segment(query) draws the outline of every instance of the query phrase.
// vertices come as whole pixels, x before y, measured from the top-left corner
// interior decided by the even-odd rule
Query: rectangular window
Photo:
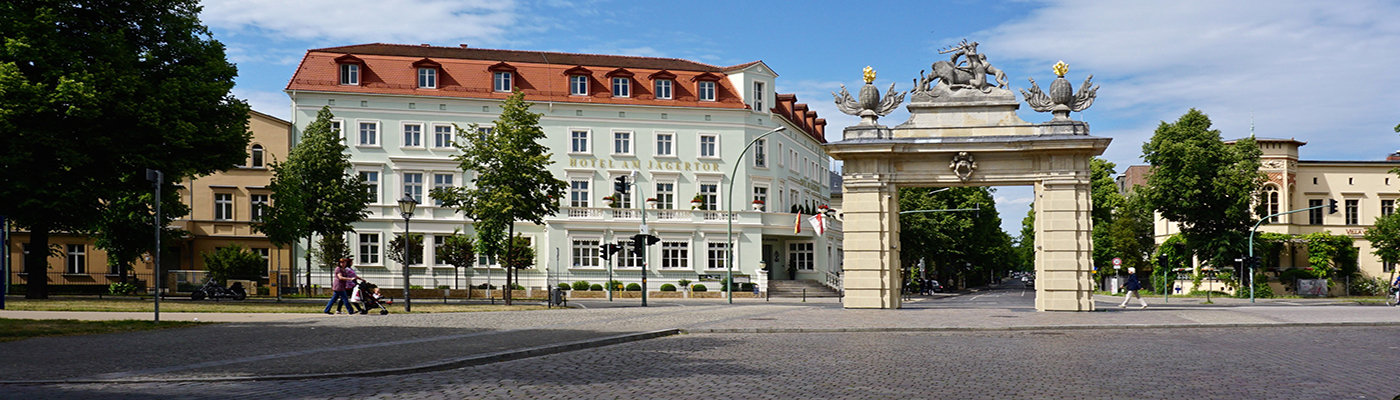
[[[790,243],[789,246],[790,253],[789,258],[796,267],[797,270],[804,270],[809,271],[814,269],[814,262],[813,243]]]
[[[719,157],[718,150],[718,136],[703,134],[699,136],[699,157],[706,158],[714,158]]]
[[[1381,204],[1380,211],[1382,216],[1388,216],[1394,213],[1394,200],[1381,200]]]
[[[257,254],[263,261],[263,274],[265,275],[267,270],[270,266],[270,252],[268,248],[251,248],[250,250],[255,254]]]
[[[429,89],[436,88],[437,78],[437,68],[418,68],[418,84],[419,88],[427,88]]]
[[[359,85],[359,65],[355,64],[340,64],[340,84],[345,85]]]
[[[337,135],[341,140],[344,144],[345,135],[343,131],[342,132],[343,125],[342,121],[338,120],[330,120],[331,128],[331,132]]]
[[[663,210],[670,210],[675,208],[675,182],[658,182],[656,185],[656,190],[657,208]]]
[[[760,139],[754,142],[754,167],[767,168],[766,159],[766,139]]]
[[[672,89],[673,81],[668,79],[659,79],[654,82],[655,90],[655,95],[657,99],[672,99]]]
[[[764,86],[764,82],[754,82],[754,97],[753,110],[761,112],[765,111],[763,99]]]
[[[614,97],[630,97],[630,78],[622,77],[614,77],[612,80],[612,89]]]
[[[510,72],[501,71],[499,72],[494,72],[493,77],[493,90],[497,92],[511,92],[513,89],[513,74]]]
[[[1309,221],[1310,225],[1323,225],[1323,208],[1315,208],[1308,211]],[[1323,205],[1323,200],[1319,199],[1309,199],[1308,202],[1309,207],[1319,207]]]
[[[266,208],[269,202],[269,194],[250,194],[250,219],[253,221],[262,221],[263,218],[266,212]]]
[[[697,96],[700,101],[715,101],[715,88],[716,82],[710,81],[699,81],[697,89]]]
[[[433,189],[446,189],[454,186],[454,178],[452,174],[434,174],[434,180]],[[444,203],[440,200],[434,200],[434,205],[440,206]]]
[[[66,272],[70,274],[81,274],[86,273],[86,260],[85,245],[81,244],[67,244],[67,268]]]
[[[588,95],[588,77],[583,75],[570,75],[570,91],[571,95]]]
[[[622,250],[615,254],[615,266],[618,268],[639,268],[643,265],[642,258],[642,254],[632,252],[634,248],[630,243],[622,248]]]
[[[674,156],[674,133],[657,133],[656,137],[655,156]]]
[[[419,203],[422,204],[423,184],[423,173],[403,173],[403,194],[410,196]]]
[[[688,263],[689,255],[688,242],[681,242],[663,241],[661,244],[661,267],[664,269],[683,269],[689,267]]]
[[[717,210],[718,204],[718,183],[700,183],[698,193],[702,198],[703,210]]]
[[[377,233],[361,233],[359,236],[359,264],[379,264],[380,250],[380,235]]]
[[[433,249],[432,253],[430,253],[434,255],[434,265],[447,265],[444,259],[436,256],[444,244],[447,236],[439,235],[433,235]]]
[[[422,147],[422,134],[423,126],[420,124],[403,124],[403,139],[402,147]]]
[[[378,122],[361,122],[359,125],[359,140],[358,144],[362,146],[374,146],[378,145]]]
[[[1345,225],[1358,225],[1359,221],[1359,200],[1345,200]]]
[[[477,254],[477,265],[481,267],[490,267],[496,265],[496,261],[494,257],[483,254]]]
[[[584,179],[579,179],[570,181],[570,207],[585,208],[590,207],[590,189],[589,191],[590,180]]]
[[[379,204],[379,171],[359,171],[359,175],[366,186],[366,192],[370,199],[370,204]]]
[[[626,155],[632,154],[631,138],[632,134],[631,132],[614,132],[614,145],[613,154]]]
[[[590,152],[589,131],[585,130],[573,130],[571,133],[571,142],[570,153],[581,153],[585,154]]]
[[[707,242],[707,261],[706,268],[712,270],[721,270],[726,268],[727,252],[727,242]]]
[[[600,240],[573,240],[571,248],[571,266],[575,268],[595,268],[601,265],[599,254],[600,252]]]
[[[216,193],[214,203],[214,219],[222,221],[233,220],[233,195],[230,193]]]
[[[760,210],[766,210],[767,208],[766,202],[768,201],[768,188],[765,186],[753,186],[753,201],[758,202],[760,201],[766,203],[760,207]]]
[[[434,148],[449,148],[453,147],[454,141],[454,136],[453,127],[449,125],[434,125]]]

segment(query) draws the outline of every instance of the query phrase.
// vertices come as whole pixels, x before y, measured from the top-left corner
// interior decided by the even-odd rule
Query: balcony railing
[[[725,211],[699,210],[647,209],[647,220],[662,222],[688,222],[700,224],[728,224]],[[564,207],[555,219],[577,219],[603,221],[625,221],[632,222],[641,221],[641,209]],[[730,215],[736,225],[757,225],[792,228],[796,220],[796,214],[752,211],[736,211]],[[842,223],[834,218],[826,218],[828,231],[842,232]],[[810,215],[802,215],[802,233],[810,232],[811,226],[807,219]]]

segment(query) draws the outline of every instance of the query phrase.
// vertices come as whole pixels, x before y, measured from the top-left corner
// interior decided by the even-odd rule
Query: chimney
[[[421,46],[419,47],[431,47],[430,44],[425,43],[423,43],[419,45]]]
[[[469,45],[464,43],[460,44],[459,43],[459,47],[464,49],[469,48]]]

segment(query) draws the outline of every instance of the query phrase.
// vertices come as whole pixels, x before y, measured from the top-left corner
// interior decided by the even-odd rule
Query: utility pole
[[[154,322],[159,323],[160,290],[162,285],[160,269],[161,265],[160,257],[161,241],[161,187],[163,183],[163,174],[160,170],[147,169],[146,174],[147,180],[153,182],[155,195],[154,200],[154,218],[155,244],[152,257],[154,264],[153,268],[154,298]]]

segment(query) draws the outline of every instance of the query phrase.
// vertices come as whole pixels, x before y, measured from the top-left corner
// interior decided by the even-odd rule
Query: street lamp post
[[[751,139],[744,149],[740,152],[729,177],[729,186],[726,192],[726,219],[728,224],[727,235],[728,243],[726,248],[727,254],[726,266],[727,270],[727,286],[726,290],[728,303],[732,304],[734,287],[733,276],[734,253],[733,222],[734,217],[732,200],[733,194],[733,189],[738,167],[742,164],[742,159],[749,149],[758,141],[769,135],[785,130],[786,126],[780,126]]]
[[[405,222],[405,232],[403,238],[402,269],[403,267],[403,288],[404,308],[405,312],[411,312],[411,303],[409,279],[410,274],[409,269],[411,262],[409,251],[410,247],[409,226],[410,220],[418,204],[418,201],[406,193],[398,202],[401,211],[401,215]]]
[[[1331,213],[1335,213],[1335,200],[1330,200],[1329,204],[1322,204],[1315,206],[1272,214],[1260,219],[1251,229],[1248,241],[1249,272],[1250,298],[1251,303],[1255,302],[1255,294],[1254,269],[1255,267],[1253,239],[1258,228],[1261,224],[1277,216],[1330,207]]]

